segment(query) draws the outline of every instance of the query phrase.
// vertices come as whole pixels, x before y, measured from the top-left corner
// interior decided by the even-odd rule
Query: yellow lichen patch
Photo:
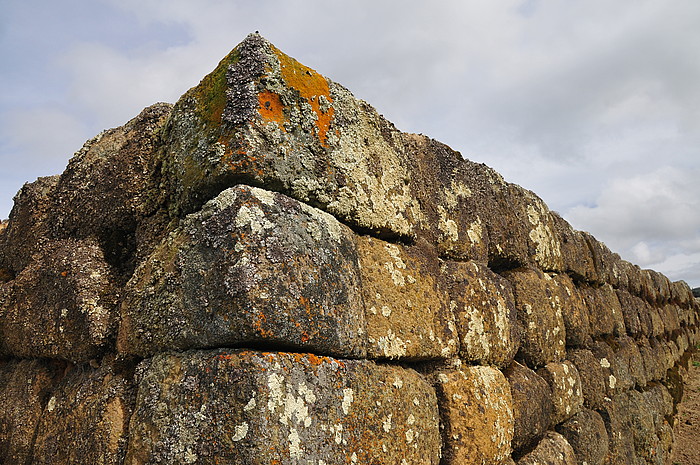
[[[330,96],[328,81],[321,75],[312,69],[305,66],[294,59],[286,55],[276,48],[272,47],[280,62],[282,77],[288,86],[298,91],[301,97],[305,99],[312,108],[317,117],[316,124],[318,130],[317,135],[322,145],[327,147],[327,133],[333,116],[334,110],[331,104],[333,100]]]
[[[285,120],[282,103],[279,95],[275,93],[266,90],[258,94],[258,99],[260,106],[259,112],[263,119],[267,121],[273,121],[277,123],[282,130],[284,130],[283,124]]]

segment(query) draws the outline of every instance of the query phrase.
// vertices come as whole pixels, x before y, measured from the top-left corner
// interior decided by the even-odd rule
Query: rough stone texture
[[[562,314],[566,332],[566,346],[583,346],[590,343],[590,336],[591,330],[589,322],[588,309],[587,305],[580,292],[571,279],[566,274],[560,274],[553,277],[554,282],[557,286],[558,292],[557,296],[559,300],[562,310]]]
[[[416,246],[405,247],[369,237],[361,236],[356,239],[362,290],[366,311],[367,353],[370,358],[400,359],[411,360],[446,358],[457,353],[459,342],[447,291],[441,283],[438,258],[433,249],[421,241]]]
[[[133,409],[134,395],[133,386],[128,373],[124,374],[115,369],[115,365],[105,363],[99,369],[73,370],[50,395],[38,427],[34,451],[34,464],[87,463],[105,465],[122,464],[126,450],[128,423]]]
[[[588,409],[584,409],[565,422],[557,426],[557,432],[564,436],[572,447],[575,453],[578,465],[602,465],[608,452],[609,446],[609,442],[604,421],[598,412]]]
[[[503,367],[509,364],[515,355],[520,345],[520,333],[517,321],[513,292],[510,283],[484,266],[473,262],[448,262],[443,266],[442,271],[448,286],[450,298],[450,307],[453,311],[460,343],[460,357],[465,360],[479,364]]]
[[[623,289],[617,289],[616,291],[618,299],[622,311],[624,322],[627,332],[631,336],[636,337],[642,333],[642,326],[639,315],[639,308],[641,299],[632,295],[627,291]]]
[[[518,461],[518,465],[538,465],[542,464],[561,465],[576,465],[576,457],[573,448],[562,435],[549,430],[539,443],[535,449],[524,456]]]
[[[136,271],[126,289],[119,338],[120,351],[145,356],[164,350],[213,347],[249,343],[264,343],[355,357],[364,355],[364,316],[355,245],[351,231],[329,215],[280,194],[244,185],[225,190],[200,211],[187,217],[180,228],[171,233]]]
[[[550,362],[563,360],[565,353],[566,333],[560,300],[556,298],[558,292],[555,282],[547,275],[536,269],[520,269],[502,273],[512,283],[514,292],[518,319],[522,328],[521,346],[518,355],[527,365],[534,368],[542,366]]]
[[[567,357],[576,367],[579,373],[581,381],[584,400],[584,404],[587,408],[594,409],[598,409],[602,405],[606,392],[606,381],[600,364],[590,350],[586,349],[573,349],[568,352]]]
[[[537,374],[547,381],[551,389],[552,395],[553,410],[551,422],[553,424],[561,423],[580,411],[583,405],[583,394],[581,386],[581,381],[578,371],[573,363],[569,361],[559,362],[554,362],[550,363],[538,370]]]
[[[636,386],[640,388],[644,387],[648,381],[640,350],[636,343],[630,337],[621,337],[616,340],[616,343],[619,347],[616,353],[629,368],[629,372]]]
[[[63,371],[60,364],[37,360],[4,361],[0,365],[0,462],[8,464],[19,464],[32,463],[33,448],[35,431],[51,390]]]
[[[556,213],[551,213],[554,220],[554,226],[561,242],[560,248],[562,255],[563,265],[564,271],[572,275],[578,281],[586,281],[591,282],[595,280],[596,274],[591,252],[584,237],[581,232],[574,230],[569,223]]]
[[[591,336],[596,337],[613,334],[615,323],[610,307],[603,301],[603,287],[593,287],[586,285],[580,287],[581,294],[584,298],[588,308],[588,315],[590,326]]]
[[[440,449],[439,420],[435,392],[415,371],[397,367],[379,366],[367,361],[341,360],[304,354],[217,350],[158,355],[140,366],[139,387],[135,412],[131,419],[129,447],[125,463],[132,465],[147,463],[228,463],[233,464],[266,463],[294,464],[321,463],[438,464]]]
[[[98,245],[92,240],[79,241],[69,240],[43,242],[32,260],[14,280],[4,285],[4,291],[0,291],[0,332],[3,351],[19,357],[54,357],[79,362],[85,362],[100,355],[112,345],[117,322],[116,293],[110,274],[110,270]]]
[[[456,371],[440,372],[437,376],[438,382],[436,386],[442,417],[444,444],[441,463],[459,465],[477,464],[481,465],[506,463],[510,456],[514,427],[510,386],[502,373],[495,368],[478,366]]]
[[[617,394],[633,388],[635,383],[630,372],[628,363],[609,346],[606,342],[598,341],[591,346],[591,351],[598,361],[602,371],[605,384],[606,392],[607,397],[612,397]]]
[[[50,177],[42,177],[31,183],[26,183],[14,197],[14,204],[5,230],[0,239],[4,242],[2,246],[3,252],[0,258],[5,262],[0,264],[0,268],[7,270],[3,274],[13,277],[21,272],[29,263],[33,254],[46,239],[49,234],[49,223],[48,216],[52,208],[51,196],[60,176],[52,176]]]
[[[504,372],[510,385],[513,402],[514,432],[512,447],[516,451],[533,444],[540,439],[551,424],[551,420],[554,409],[551,390],[547,382],[533,371],[514,361]]]

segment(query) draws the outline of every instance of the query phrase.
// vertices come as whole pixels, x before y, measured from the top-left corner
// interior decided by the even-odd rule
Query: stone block
[[[620,358],[629,368],[629,372],[631,377],[637,387],[641,388],[645,386],[648,380],[641,352],[638,346],[632,338],[628,337],[621,337],[615,340],[618,347],[616,353]]]
[[[93,240],[78,241],[70,239],[42,243],[30,262],[13,281],[5,284],[4,298],[0,298],[0,330],[2,347],[5,352],[20,357],[39,357],[60,358],[80,363],[99,357],[106,350],[112,349],[118,316],[116,305],[116,293],[109,268],[97,243]]]
[[[310,350],[321,353],[360,357],[366,354],[364,343],[365,319],[354,234],[331,216],[283,195],[247,186],[238,186],[224,191],[197,213],[187,216],[180,227],[167,236],[148,259],[138,267],[126,288],[122,306],[118,345],[120,352],[146,356],[162,351],[262,343]]]
[[[460,342],[460,358],[473,363],[503,367],[512,361],[520,345],[520,333],[517,321],[514,298],[511,285],[507,280],[492,272],[486,267],[475,262],[448,262],[441,268],[450,297],[450,307],[453,311]]]
[[[609,335],[613,333],[615,328],[615,321],[611,309],[604,300],[604,286],[597,287],[593,287],[586,285],[580,287],[581,293],[586,303],[588,310],[588,316],[591,332],[591,336],[595,338],[605,335]]]
[[[434,249],[422,240],[413,246],[403,246],[364,236],[358,236],[356,240],[362,296],[364,300],[368,358],[418,360],[447,358],[457,354],[459,341],[447,291],[441,282],[439,261]]]
[[[510,457],[514,424],[510,386],[502,373],[493,367],[473,366],[457,371],[440,372],[437,376],[438,381],[436,388],[443,422],[445,443],[441,463],[459,465],[478,464],[505,464]]]
[[[41,177],[31,183],[25,183],[14,198],[14,204],[9,216],[2,238],[3,243],[0,267],[5,270],[6,279],[17,275],[30,263],[32,256],[47,238],[51,227],[49,216],[53,208],[53,195],[59,176]]]
[[[609,445],[608,435],[606,429],[604,421],[598,412],[588,409],[584,409],[556,428],[557,432],[564,436],[573,449],[577,460],[577,465],[603,465],[605,459],[608,453]]]
[[[568,419],[580,411],[583,405],[583,394],[581,385],[581,381],[578,371],[573,363],[569,361],[562,362],[552,362],[541,368],[536,373],[547,381],[551,389],[552,395],[553,410],[551,423],[554,425],[558,424]]]
[[[665,364],[662,359],[663,354],[659,353],[658,346],[656,343],[654,349],[650,344],[649,340],[642,339],[638,344],[646,376],[647,382],[654,380],[661,380],[665,378],[666,371]]]
[[[581,232],[576,230],[557,213],[553,212],[552,215],[556,231],[560,239],[563,265],[565,272],[571,275],[578,281],[594,281],[596,274],[592,256],[585,239]]]
[[[368,361],[342,360],[308,354],[223,350],[194,351],[178,354],[160,354],[146,361],[138,368],[138,391],[135,411],[130,423],[128,452],[124,462],[133,465],[152,463],[246,464],[251,463],[319,463],[438,464],[441,444],[436,394],[432,387],[414,371],[396,366],[381,366]]]
[[[591,329],[589,323],[588,309],[586,303],[578,289],[570,278],[564,274],[560,274],[553,277],[554,282],[557,286],[558,292],[555,298],[559,299],[566,331],[566,346],[581,346],[589,344]]]
[[[20,464],[31,463],[36,430],[50,393],[62,374],[63,368],[59,363],[40,360],[26,360],[10,361],[0,363],[0,462],[8,464]]]
[[[566,332],[561,305],[559,301],[553,298],[557,293],[557,287],[552,278],[538,270],[532,269],[521,269],[502,273],[512,283],[515,299],[518,319],[522,329],[521,345],[518,355],[527,365],[534,368],[542,366],[550,362],[563,360],[565,353]]]
[[[636,455],[646,463],[663,463],[660,461],[663,456],[662,446],[658,437],[653,412],[652,414],[653,407],[648,403],[647,398],[640,392],[635,390],[631,390],[619,396],[619,405],[620,413],[623,419],[625,427],[631,431]]]
[[[599,362],[589,349],[569,349],[567,356],[568,360],[572,362],[576,367],[580,376],[585,406],[591,409],[598,409],[602,405],[606,392],[606,381]]]
[[[609,284],[603,284],[598,290],[603,308],[610,316],[612,320],[612,333],[617,336],[620,336],[626,334],[626,330],[624,321],[624,317],[619,300],[614,288]],[[595,325],[595,316],[592,324]]]
[[[563,465],[576,465],[577,463],[575,452],[564,436],[552,431],[548,431],[535,448],[535,449],[523,456],[517,463],[519,465],[538,465],[542,464]]]
[[[517,451],[537,443],[551,425],[552,414],[554,410],[551,389],[546,381],[535,372],[514,361],[504,372],[510,385],[513,402],[514,432],[512,443],[513,450]]]
[[[75,369],[66,376],[49,397],[40,422],[37,429],[33,464],[44,465],[62,463],[89,463],[109,465],[122,465],[126,451],[128,426],[134,403],[135,392],[129,372],[120,373],[116,365],[109,362],[96,369],[88,368]]]
[[[632,296],[626,289],[617,289],[616,292],[621,309],[627,334],[634,337],[640,335],[642,332],[642,328],[639,316],[638,308],[640,299],[636,296]]]
[[[618,393],[623,392],[634,387],[634,381],[629,370],[629,366],[622,357],[617,355],[611,347],[606,342],[598,341],[591,345],[591,351],[598,361],[602,371],[605,384],[606,392],[606,397],[612,397]]]

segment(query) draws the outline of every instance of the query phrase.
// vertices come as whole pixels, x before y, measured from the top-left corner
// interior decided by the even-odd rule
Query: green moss
[[[197,103],[197,111],[205,122],[215,124],[219,124],[227,101],[226,95],[227,83],[227,72],[230,66],[238,62],[240,58],[240,54],[238,50],[234,49],[220,62],[215,70],[204,78],[192,91]]]

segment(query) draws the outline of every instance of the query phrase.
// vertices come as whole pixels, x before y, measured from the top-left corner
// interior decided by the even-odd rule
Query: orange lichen
[[[327,134],[334,112],[334,108],[330,105],[333,101],[331,97],[328,82],[325,78],[314,70],[303,65],[294,59],[286,55],[273,46],[272,49],[280,61],[282,77],[288,86],[298,91],[301,97],[305,99],[311,106],[317,117],[316,125],[318,138],[323,146],[327,146]],[[328,108],[324,111],[321,107],[321,97],[325,98],[328,103]]]
[[[260,107],[259,112],[265,121],[274,121],[284,130],[285,117],[283,111],[283,107],[279,94],[265,90],[258,94],[258,99]]]

